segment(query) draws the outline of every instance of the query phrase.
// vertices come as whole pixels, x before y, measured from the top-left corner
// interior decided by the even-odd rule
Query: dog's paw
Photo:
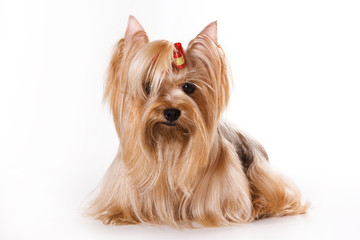
[[[104,215],[98,218],[106,225],[131,225],[138,224],[139,222],[136,218],[130,217],[126,217],[122,214],[107,214],[109,215]]]

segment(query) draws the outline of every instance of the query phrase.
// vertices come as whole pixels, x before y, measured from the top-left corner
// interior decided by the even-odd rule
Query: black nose
[[[163,111],[164,115],[167,120],[172,122],[173,121],[177,120],[179,117],[181,113],[182,112],[178,109],[172,108],[168,108]]]

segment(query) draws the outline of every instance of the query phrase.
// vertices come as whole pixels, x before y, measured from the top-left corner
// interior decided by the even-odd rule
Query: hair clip
[[[180,42],[178,42],[174,44],[174,45],[176,49],[173,54],[174,60],[174,64],[177,68],[181,69],[181,68],[185,67],[184,51],[182,46]]]

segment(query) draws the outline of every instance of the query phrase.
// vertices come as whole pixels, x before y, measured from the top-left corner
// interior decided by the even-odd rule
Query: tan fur
[[[195,222],[205,226],[222,226],[234,223],[249,222],[257,218],[305,213],[309,205],[302,205],[299,191],[282,176],[271,169],[264,149],[258,143],[239,132],[220,122],[221,113],[227,105],[229,97],[229,74],[224,53],[215,41],[216,37],[205,35],[209,31],[205,31],[190,42],[185,54],[186,58],[186,68],[178,69],[172,65],[174,48],[172,43],[165,40],[149,42],[146,33],[141,29],[134,34],[127,37],[128,41],[121,39],[115,48],[110,64],[104,99],[109,102],[120,141],[119,152],[106,174],[101,184],[95,191],[87,212],[107,224],[135,224],[139,223],[166,224],[175,227],[193,227]],[[175,127],[162,124],[164,120],[163,111],[167,108],[177,108],[182,111]],[[190,95],[183,93],[182,86],[187,82],[192,82],[196,87],[196,91]],[[144,87],[147,83],[151,88],[150,94],[145,93]]]

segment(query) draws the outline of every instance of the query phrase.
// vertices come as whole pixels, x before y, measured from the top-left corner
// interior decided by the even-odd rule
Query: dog
[[[99,186],[95,189],[87,210],[88,214],[108,224],[120,225],[145,223],[160,225],[169,225],[175,228],[201,226],[224,226],[236,223],[244,223],[266,217],[305,214],[309,207],[309,202],[302,203],[299,190],[287,178],[273,170],[269,163],[267,153],[257,141],[221,120],[221,115],[229,100],[230,84],[230,73],[224,53],[217,40],[217,22],[212,22],[195,37],[184,51],[180,43],[174,44],[166,40],[150,41],[143,27],[134,17],[130,15],[125,35],[116,45],[110,64],[105,87],[104,100],[109,103],[120,144],[118,153]]]

